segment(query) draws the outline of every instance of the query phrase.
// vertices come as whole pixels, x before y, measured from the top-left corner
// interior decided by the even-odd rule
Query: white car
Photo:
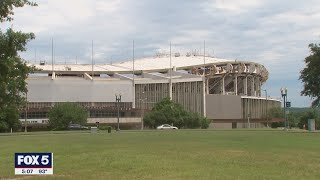
[[[158,130],[168,130],[171,129],[176,130],[179,128],[170,125],[168,124],[164,124],[162,125],[157,127]]]

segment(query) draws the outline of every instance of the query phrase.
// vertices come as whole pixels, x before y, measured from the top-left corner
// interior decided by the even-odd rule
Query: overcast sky
[[[304,66],[303,60],[309,54],[308,43],[319,43],[320,27],[320,5],[319,0],[209,0],[205,1],[197,0],[107,0],[67,0],[37,0],[39,7],[27,7],[16,9],[13,22],[0,25],[2,30],[12,26],[16,30],[35,33],[36,39],[28,44],[28,51],[20,55],[27,60],[39,63],[40,59],[50,62],[51,56],[51,39],[54,38],[56,61],[62,63],[75,63],[76,56],[79,63],[91,63],[91,41],[94,41],[94,58],[96,63],[108,63],[123,60],[131,59],[132,53],[132,41],[135,40],[135,51],[136,57],[151,56],[160,49],[168,49],[170,40],[172,42],[174,51],[186,51],[192,49],[201,49],[205,39],[207,52],[219,58],[249,60],[263,64],[270,72],[269,78],[264,87],[272,97],[280,97],[280,87],[288,87],[288,99],[294,107],[301,107],[310,106],[310,97],[301,97],[302,83],[298,80],[300,71]]]

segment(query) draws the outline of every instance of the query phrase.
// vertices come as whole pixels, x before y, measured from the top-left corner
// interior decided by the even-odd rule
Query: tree
[[[75,103],[72,103],[69,102],[65,103],[57,104],[50,110],[49,115],[49,123],[50,127],[54,130],[63,130],[67,129],[67,128],[70,123],[84,125],[87,121],[88,113],[86,109],[79,105]]]
[[[144,117],[144,121],[145,125],[154,128],[162,124],[173,124],[179,128],[183,127],[188,128],[208,128],[209,124],[209,121],[204,117],[197,113],[193,113],[185,111],[181,105],[177,103],[175,103],[168,98],[164,98],[164,99],[156,104],[155,105],[151,112],[147,113]]]
[[[283,118],[283,112],[282,108],[278,107],[274,107],[268,110],[268,118],[272,118],[270,119],[277,118]],[[272,124],[271,122],[271,127],[273,128],[282,127],[284,126],[284,122],[273,122]]]
[[[3,112],[1,112],[0,123],[0,132],[5,132],[12,128],[13,131],[17,131],[17,130],[21,129],[21,123],[18,119],[19,117],[19,113],[17,108],[13,105],[9,105],[4,108]]]
[[[292,127],[298,127],[299,121],[300,121],[300,117],[301,117],[303,113],[301,112],[295,112],[290,110],[290,112],[287,116],[289,122],[289,126]]]
[[[19,113],[18,108],[26,104],[24,96],[23,96],[27,91],[25,79],[27,78],[28,74],[34,70],[34,67],[29,67],[25,62],[19,55],[19,51],[20,52],[26,51],[26,43],[35,38],[33,33],[23,33],[20,31],[16,32],[10,28],[4,33],[0,30],[0,129],[5,132],[11,128],[16,129],[20,123],[18,119],[19,117]],[[27,0],[2,0],[0,3],[0,22],[11,21],[13,20],[12,15],[14,15],[13,11],[15,7],[22,7],[26,5],[36,6],[36,4]]]
[[[289,109],[289,113],[287,115],[287,119],[289,123],[289,127],[296,127],[300,126],[299,123],[301,120],[301,116],[306,112],[301,112],[294,109],[290,110]],[[283,117],[284,119],[283,108],[278,107],[274,107],[269,110],[268,117],[270,118],[283,119]],[[271,125],[272,128],[282,127],[284,126],[284,122],[273,122]]]
[[[298,124],[298,127],[302,129],[303,129],[304,125],[308,130],[308,119],[315,119],[316,130],[320,128],[320,120],[316,110],[314,109],[310,109],[312,110],[309,110],[305,112],[303,112],[302,116],[301,114],[300,120]]]
[[[300,73],[300,75],[299,79],[304,83],[304,88],[302,92],[301,90],[301,95],[308,96],[315,99],[312,103],[313,108],[314,107],[319,107],[320,105],[320,54],[320,46],[316,44],[309,44],[309,46],[311,54],[307,57],[304,59],[306,66]]]
[[[268,111],[268,117],[271,118],[283,118],[283,109],[280,107],[272,107],[274,108],[270,108]]]
[[[25,5],[33,6],[37,6],[37,4],[33,2],[31,2],[27,0],[1,0],[0,3],[0,22],[8,21],[12,21],[13,20],[12,16],[14,15],[13,9],[15,8],[22,7]]]

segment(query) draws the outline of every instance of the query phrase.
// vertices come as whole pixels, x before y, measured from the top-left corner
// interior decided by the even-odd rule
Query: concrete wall
[[[217,123],[213,122],[214,123],[210,123],[209,128],[216,129],[231,129],[235,128],[239,129],[244,128],[266,128],[266,126],[262,123],[249,123],[251,124],[245,123],[236,123],[235,127],[232,127],[232,123],[220,123],[222,122]]]
[[[212,119],[241,119],[242,117],[241,104],[241,96],[223,95],[213,94],[209,94],[207,95],[206,96],[206,112],[207,118]]]
[[[87,121],[87,123],[97,123],[95,122],[104,123],[117,123],[117,118],[88,118]],[[119,118],[119,123],[141,123],[141,118]]]
[[[104,123],[117,123],[117,118],[88,118],[87,121],[87,123],[97,123],[95,122]],[[141,123],[141,118],[137,117],[138,118],[132,117],[134,118],[128,118],[120,117],[119,120],[120,123]],[[27,122],[32,124],[35,123],[47,124],[49,119],[47,118],[44,118],[40,119],[27,119]],[[25,119],[19,119],[23,124],[25,121]]]
[[[232,129],[232,123],[210,123],[210,124],[209,128],[220,129]]]
[[[129,81],[120,80],[122,81],[95,80],[97,81],[86,80],[82,78],[64,78],[52,80],[48,78],[38,79],[27,79],[28,87],[28,101],[31,102],[115,102],[115,93],[122,93],[122,102],[132,102],[132,82],[128,80]]]

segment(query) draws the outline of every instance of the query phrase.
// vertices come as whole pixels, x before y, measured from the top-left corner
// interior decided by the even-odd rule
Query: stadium
[[[155,56],[110,64],[48,64],[43,61],[38,64],[32,64],[38,69],[34,74],[30,74],[27,80],[28,85],[27,104],[20,114],[20,120],[27,123],[29,129],[48,125],[48,113],[55,104],[65,102],[75,102],[88,109],[88,124],[99,123],[113,125],[117,124],[118,104],[120,108],[120,128],[128,128],[137,129],[141,128],[143,114],[151,110],[154,104],[167,97],[180,104],[188,111],[200,113],[210,119],[210,128],[256,128],[265,127],[274,120],[267,118],[268,109],[281,106],[280,100],[271,98],[267,95],[263,96],[261,86],[268,80],[268,71],[263,65],[253,62],[221,59],[195,53],[178,53],[170,54],[160,53]],[[116,102],[116,95],[121,97],[120,102]]]

